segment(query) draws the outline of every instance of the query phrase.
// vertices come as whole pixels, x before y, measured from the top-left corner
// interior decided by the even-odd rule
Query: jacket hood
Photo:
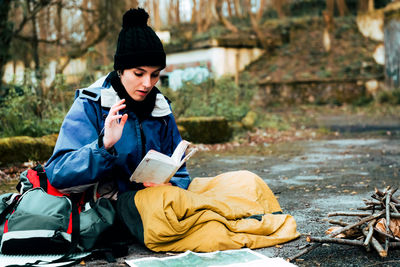
[[[120,100],[119,96],[110,83],[106,81],[106,77],[109,75],[105,75],[107,76],[102,77],[87,88],[95,88],[102,87],[101,94],[101,106],[104,107],[110,108],[115,102]],[[166,116],[172,113],[168,102],[164,96],[159,92],[156,96],[156,100],[154,108],[150,116],[157,117],[161,117]]]

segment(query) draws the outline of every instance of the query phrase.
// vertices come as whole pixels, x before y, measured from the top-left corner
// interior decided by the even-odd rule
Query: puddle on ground
[[[385,141],[387,141],[383,139],[341,139],[337,140],[333,140],[325,141],[325,143],[340,146],[367,146],[379,144]]]
[[[337,154],[317,153],[308,153],[308,154],[298,157],[294,158],[292,161],[296,162],[309,163],[323,163],[329,161],[336,161],[350,159],[356,157],[360,157],[360,155],[355,155],[347,154],[343,155]]]
[[[363,179],[376,179],[375,183],[384,183],[382,176],[389,181],[394,181],[389,177],[398,171],[397,164],[400,152],[399,140],[393,139],[376,138],[366,139],[353,139],[302,141],[274,144],[269,147],[269,153],[252,148],[246,150],[243,146],[241,150],[225,151],[216,153],[207,153],[198,158],[193,158],[188,164],[189,170],[194,177],[202,177],[213,176],[223,172],[244,169],[257,173],[262,179],[275,188],[290,188],[291,186],[309,188],[306,190],[313,190],[313,187],[332,184],[340,185],[339,180],[354,185],[356,180]]]
[[[314,168],[312,169],[318,168],[318,165],[314,164],[305,164],[301,162],[297,163],[292,163],[277,165],[272,166],[270,169],[272,174],[278,174],[284,172],[293,171],[301,169],[307,169]]]
[[[366,145],[370,149],[372,145],[379,148],[388,141],[384,139],[342,139],[338,140],[316,141],[303,142],[303,150],[301,154],[293,157],[285,164],[274,165],[270,167],[271,174],[290,177],[283,181],[286,184],[291,184],[295,185],[306,184],[315,182],[317,176],[319,181],[328,178],[337,177],[338,175],[343,176],[344,172],[348,175],[364,176],[369,175],[369,172],[352,170],[347,168],[345,171],[344,167],[351,161],[354,166],[356,160],[361,160],[370,156],[364,151]],[[337,175],[330,173],[330,175],[322,173],[314,177],[312,172],[328,166],[332,168],[337,174]],[[297,172],[304,171],[301,175]]]
[[[365,205],[362,199],[370,199],[370,194],[346,194],[348,195],[341,194],[343,195],[331,196],[326,196],[322,202],[321,199],[315,199],[311,201],[310,206],[313,207],[318,208],[322,210],[341,211],[355,211],[359,207],[364,207]]]
[[[236,165],[241,164],[246,164],[250,162],[259,162],[264,160],[264,158],[257,156],[248,156],[244,157],[240,156],[241,157],[228,157],[216,158],[215,161],[224,164]]]
[[[325,179],[321,176],[308,176],[298,175],[300,176],[296,176],[292,179],[297,180],[301,180],[310,181],[321,180]]]

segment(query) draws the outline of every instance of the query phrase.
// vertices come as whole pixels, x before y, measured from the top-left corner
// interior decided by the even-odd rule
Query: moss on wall
[[[223,117],[189,117],[187,118],[182,118],[177,121],[181,134],[183,138],[194,143],[201,143],[208,144],[221,143],[229,141],[232,136],[232,130],[229,126],[228,121]]]
[[[52,154],[57,138],[57,134],[53,134],[37,138],[25,136],[12,137],[0,139],[0,165],[6,165],[12,163],[16,163],[30,161],[43,161],[48,159]]]
[[[6,138],[0,138],[0,166],[4,166],[9,164],[20,163],[28,161],[44,161],[50,158],[57,140],[57,134],[54,134],[36,138],[25,136],[12,137]],[[229,141],[232,136],[232,130],[225,118],[221,117],[191,117],[178,120],[178,127],[183,138],[194,143],[205,143],[209,144],[218,143]]]

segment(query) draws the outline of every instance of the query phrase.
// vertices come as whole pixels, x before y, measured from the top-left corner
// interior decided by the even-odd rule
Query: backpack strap
[[[39,164],[33,168],[33,170],[37,171],[37,175],[39,176],[39,180],[40,186],[45,192],[48,192],[48,188],[47,184],[48,180],[45,172],[43,167]]]
[[[81,198],[81,194],[74,194],[70,196],[69,197],[72,203],[72,224],[71,243],[70,247],[68,250],[62,257],[53,261],[50,262],[52,263],[63,262],[67,260],[70,260],[70,256],[75,252],[77,247],[78,247],[80,235],[80,221],[79,210],[78,204]]]
[[[17,196],[11,195],[10,194],[10,198],[6,201],[8,204],[6,208],[0,213],[0,224],[2,224],[5,220],[8,214],[11,214],[16,204],[17,203],[20,196],[19,193]],[[11,201],[9,204],[8,201],[11,200]]]

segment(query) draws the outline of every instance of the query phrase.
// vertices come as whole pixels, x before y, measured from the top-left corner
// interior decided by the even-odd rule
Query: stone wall
[[[313,104],[338,103],[352,103],[358,100],[362,97],[374,97],[383,85],[383,77],[377,77],[377,79],[363,80],[314,80],[302,81],[280,82],[264,82],[259,84],[260,87],[253,100],[253,105],[261,107],[266,107],[269,105],[277,103],[284,104],[304,104],[308,103]]]

